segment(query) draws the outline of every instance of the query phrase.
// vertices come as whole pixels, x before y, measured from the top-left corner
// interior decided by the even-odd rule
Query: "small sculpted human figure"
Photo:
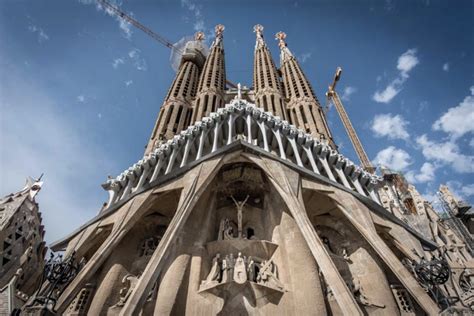
[[[244,260],[241,253],[239,252],[238,256],[235,262],[234,271],[234,281],[237,283],[242,284],[246,282],[247,280],[247,275],[246,266]]]
[[[255,267],[255,263],[251,256],[250,258],[249,256],[247,270],[248,276],[248,280],[254,282],[256,281],[256,277],[255,272],[256,272]]]
[[[211,270],[206,279],[203,283],[207,285],[214,283],[218,283],[221,275],[221,270],[220,255],[218,252],[214,258],[212,264]]]
[[[230,273],[229,257],[227,256],[226,255],[222,262],[222,278],[221,282],[224,283],[228,282],[232,280]]]

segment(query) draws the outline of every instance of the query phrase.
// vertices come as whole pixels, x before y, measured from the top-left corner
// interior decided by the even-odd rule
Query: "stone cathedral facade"
[[[109,193],[109,200],[96,216],[69,235],[50,246],[54,251],[63,251],[68,273],[59,283],[49,278],[31,298],[24,311],[28,314],[48,313],[64,315],[434,315],[448,311],[468,311],[472,302],[471,278],[472,258],[462,241],[450,228],[442,225],[430,205],[418,201],[420,195],[412,188],[399,185],[396,178],[387,172],[382,178],[365,171],[338,152],[320,104],[303,70],[287,46],[284,32],[277,33],[281,66],[276,67],[263,36],[263,26],[255,25],[256,41],[254,56],[253,88],[226,88],[224,26],[218,25],[213,43],[206,57],[200,48],[203,35],[199,34],[184,49],[179,69],[160,110],[143,158],[116,178],[108,180],[103,186]],[[406,195],[401,205],[400,193]]]

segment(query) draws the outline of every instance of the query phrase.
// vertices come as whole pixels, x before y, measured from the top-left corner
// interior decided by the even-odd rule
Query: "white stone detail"
[[[323,176],[375,201],[380,204],[378,196],[376,191],[382,182],[382,178],[367,172],[328,146],[326,142],[322,142],[278,117],[266,112],[247,101],[236,98],[222,108],[199,121],[157,148],[138,162],[114,179],[110,179],[101,186],[109,192],[109,200],[105,208],[109,209],[131,197],[132,195],[159,178],[183,167],[239,140],[243,140],[251,146],[257,147],[318,175]]]

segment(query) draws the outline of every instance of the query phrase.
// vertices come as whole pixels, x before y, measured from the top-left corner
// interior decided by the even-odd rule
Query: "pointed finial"
[[[196,32],[194,37],[196,41],[201,41],[205,39],[205,34],[203,32],[199,31],[197,32]]]
[[[278,44],[280,48],[281,49],[285,47],[286,47],[286,42],[284,41],[286,38],[286,33],[285,33],[281,31],[277,33],[276,32],[276,36],[275,34],[277,40],[279,40],[279,42]]]
[[[256,24],[253,28],[254,31],[257,35],[259,37],[263,36],[263,31],[264,27],[262,25],[258,24]]]
[[[221,37],[223,32],[225,28],[225,26],[221,24],[219,24],[215,26],[215,33],[216,37]]]
[[[259,24],[256,24],[253,29],[256,34],[256,42],[255,49],[256,51],[259,47],[263,47],[265,45],[263,37],[263,26]]]

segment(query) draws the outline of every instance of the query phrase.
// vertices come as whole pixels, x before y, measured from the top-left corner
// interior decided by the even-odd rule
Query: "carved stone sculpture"
[[[256,276],[255,263],[251,256],[250,258],[249,256],[248,262],[249,260],[247,270],[248,276],[248,280],[254,282],[256,281]]]
[[[211,270],[206,279],[203,283],[205,285],[209,285],[218,283],[221,277],[221,269],[220,254],[218,253],[214,258],[212,264]]]
[[[124,306],[128,298],[131,294],[137,283],[139,278],[136,276],[129,274],[128,274],[123,277],[122,282],[125,286],[120,290],[120,298],[116,305],[114,306],[120,307]]]
[[[384,304],[373,301],[371,298],[367,297],[362,287],[358,278],[354,278],[356,279],[353,279],[353,287],[354,285],[353,292],[355,297],[358,302],[366,306],[371,306],[381,308],[385,308]]]
[[[233,273],[233,277],[235,282],[241,284],[245,283],[247,280],[247,273],[245,263],[241,253],[239,253],[237,258],[235,262],[234,272]]]
[[[282,290],[284,288],[282,283],[279,281],[278,277],[278,273],[277,266],[273,263],[272,259],[267,261],[262,261],[259,273],[257,277],[257,283],[261,283],[274,288]]]

